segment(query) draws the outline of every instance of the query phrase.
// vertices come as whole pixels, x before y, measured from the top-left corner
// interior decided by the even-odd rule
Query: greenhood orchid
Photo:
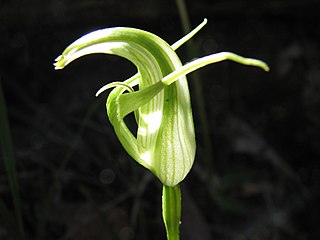
[[[168,240],[178,240],[181,212],[181,194],[179,184],[190,171],[194,161],[196,150],[195,134],[188,85],[185,75],[209,64],[225,60],[231,60],[242,64],[256,66],[268,71],[268,67],[264,62],[254,59],[242,57],[233,53],[223,52],[200,58],[183,65],[175,52],[175,50],[197,33],[206,23],[206,18],[199,26],[171,46],[166,42],[154,34],[137,29],[120,27],[111,28],[95,31],[84,36],[74,42],[56,59],[55,68],[60,70],[79,57],[90,54],[97,53],[114,54],[125,58],[132,62],[137,68],[137,74],[122,82],[113,82],[106,85],[98,91],[97,95],[109,88],[114,88],[108,96],[106,106],[109,119],[121,144],[130,156],[143,166],[151,171],[163,184],[162,207],[163,218],[167,233]],[[124,117],[131,113],[134,113],[138,128],[136,134],[131,132],[124,121]]]
[[[94,31],[82,37],[73,43],[56,59],[55,68],[60,70],[76,59],[87,54],[99,53],[114,54],[125,58],[132,62],[137,68],[137,74],[123,82],[115,82],[108,84],[99,90],[97,94],[111,87],[115,87],[108,96],[106,106],[109,119],[121,144],[130,156],[143,166],[151,171],[165,186],[174,186],[180,183],[186,176],[193,165],[196,149],[195,134],[188,85],[185,75],[206,65],[220,61],[229,59],[243,64],[257,66],[267,70],[267,65],[259,60],[244,58],[232,53],[224,52],[211,55],[197,59],[183,66],[175,51],[178,47],[188,40],[206,24],[206,19],[201,24],[186,36],[171,46],[159,37],[148,32],[132,28],[117,27]],[[133,134],[125,124],[124,117],[134,111],[138,128],[137,133]],[[138,86],[138,90],[134,91],[133,86]]]

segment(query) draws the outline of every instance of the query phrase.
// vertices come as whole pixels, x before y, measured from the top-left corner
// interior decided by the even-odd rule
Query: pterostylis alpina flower
[[[180,190],[177,186],[188,174],[193,164],[196,150],[195,134],[189,92],[186,76],[189,73],[209,64],[225,60],[232,60],[243,64],[257,66],[268,71],[268,66],[261,61],[242,57],[232,53],[223,52],[200,58],[183,65],[175,52],[178,47],[188,40],[206,24],[206,18],[199,26],[183,38],[171,46],[166,42],[152,33],[132,28],[116,27],[95,31],[84,36],[74,42],[56,59],[55,68],[61,69],[71,62],[80,57],[88,54],[99,53],[114,54],[125,58],[132,62],[137,68],[138,73],[132,77],[122,82],[115,82],[108,84],[100,89],[97,94],[109,88],[115,87],[108,96],[106,107],[109,119],[114,128],[116,134],[122,145],[130,156],[143,166],[151,171],[161,182],[165,186],[163,192],[164,200],[163,211],[168,237],[175,235],[179,224],[173,224],[180,216]],[[138,128],[137,133],[133,134],[125,124],[124,117],[134,111]],[[165,202],[167,198],[175,199],[170,204],[177,202],[177,206],[168,207]],[[136,85],[139,90],[133,90]],[[175,236],[170,239],[179,239]]]
[[[139,163],[155,174],[165,186],[173,186],[182,181],[191,169],[194,159],[196,147],[194,130],[188,86],[185,75],[199,68],[209,64],[227,59],[237,61],[243,64],[255,65],[267,70],[267,66],[262,61],[244,58],[231,53],[220,53],[201,58],[182,66],[181,62],[174,50],[193,36],[207,22],[205,21],[184,38],[171,46],[159,37],[148,32],[136,29],[119,27],[100,30],[87,34],[73,43],[56,59],[55,68],[61,69],[74,60],[84,55],[96,53],[114,54],[125,58],[132,62],[137,68],[138,72],[135,76],[123,82],[115,82],[105,86],[98,93],[110,87],[116,87],[110,94],[107,101],[107,110],[108,116],[115,130],[116,134],[126,151]],[[136,118],[138,126],[137,137],[135,137],[127,127],[123,119],[130,112],[136,112]],[[135,85],[139,87],[138,91],[132,90]]]

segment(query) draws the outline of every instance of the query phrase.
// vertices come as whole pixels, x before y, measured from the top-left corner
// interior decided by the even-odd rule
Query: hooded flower
[[[115,87],[109,94],[106,106],[108,116],[117,136],[127,153],[139,163],[151,171],[165,186],[174,186],[180,183],[186,176],[193,165],[196,149],[195,134],[188,85],[185,75],[208,64],[228,59],[249,65],[256,65],[268,71],[268,67],[264,63],[258,60],[244,58],[234,54],[225,52],[211,55],[193,61],[183,66],[175,51],[178,47],[193,36],[206,23],[206,19],[202,24],[181,40],[171,46],[159,37],[151,33],[137,29],[120,27],[106,29],[95,31],[84,36],[73,43],[56,59],[55,68],[61,69],[74,60],[85,55],[96,53],[114,54],[125,58],[132,62],[137,68],[138,73],[124,82],[114,82],[103,87],[98,93],[111,87]],[[136,135],[132,133],[125,124],[124,117],[134,111],[138,128]],[[134,86],[138,87],[137,91],[132,90]]]

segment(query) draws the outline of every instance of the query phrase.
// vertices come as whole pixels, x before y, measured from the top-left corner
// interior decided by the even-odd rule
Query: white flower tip
[[[63,56],[61,55],[59,56],[55,59],[55,60],[54,64],[53,64],[55,68],[55,70],[63,69],[65,65],[64,66]]]

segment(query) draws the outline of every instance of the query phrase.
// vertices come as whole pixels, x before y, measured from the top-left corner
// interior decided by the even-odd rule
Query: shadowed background
[[[256,1],[250,0],[204,1],[186,0],[191,26],[195,27],[206,17],[209,23],[193,39],[193,44],[181,47],[177,52],[184,63],[194,58],[221,51],[231,51],[244,56],[257,58],[269,63],[271,73],[229,62],[211,65],[189,76],[189,80],[198,145],[195,164],[182,186],[183,207],[181,234],[183,240],[229,239],[242,240],[289,239],[293,240],[316,239],[320,237],[320,233],[317,227],[320,173],[319,161],[320,153],[320,64],[320,20],[318,15],[319,1],[285,0]],[[7,105],[16,160],[24,227],[27,239],[95,240],[108,239],[165,239],[165,231],[161,217],[161,184],[125,153],[117,139],[105,113],[105,102],[108,92],[95,99],[95,93],[102,85],[117,80],[125,80],[137,71],[130,62],[115,56],[93,55],[82,58],[60,71],[54,71],[53,61],[73,41],[88,32],[106,27],[123,26],[139,28],[156,34],[171,44],[184,35],[178,9],[175,1],[53,0],[46,1],[34,0],[26,1],[2,0],[0,7],[0,76]],[[0,196],[9,210],[14,210],[6,172],[0,153]],[[10,239],[10,234],[16,227],[0,212],[0,239]],[[202,89],[201,100],[197,94]]]

